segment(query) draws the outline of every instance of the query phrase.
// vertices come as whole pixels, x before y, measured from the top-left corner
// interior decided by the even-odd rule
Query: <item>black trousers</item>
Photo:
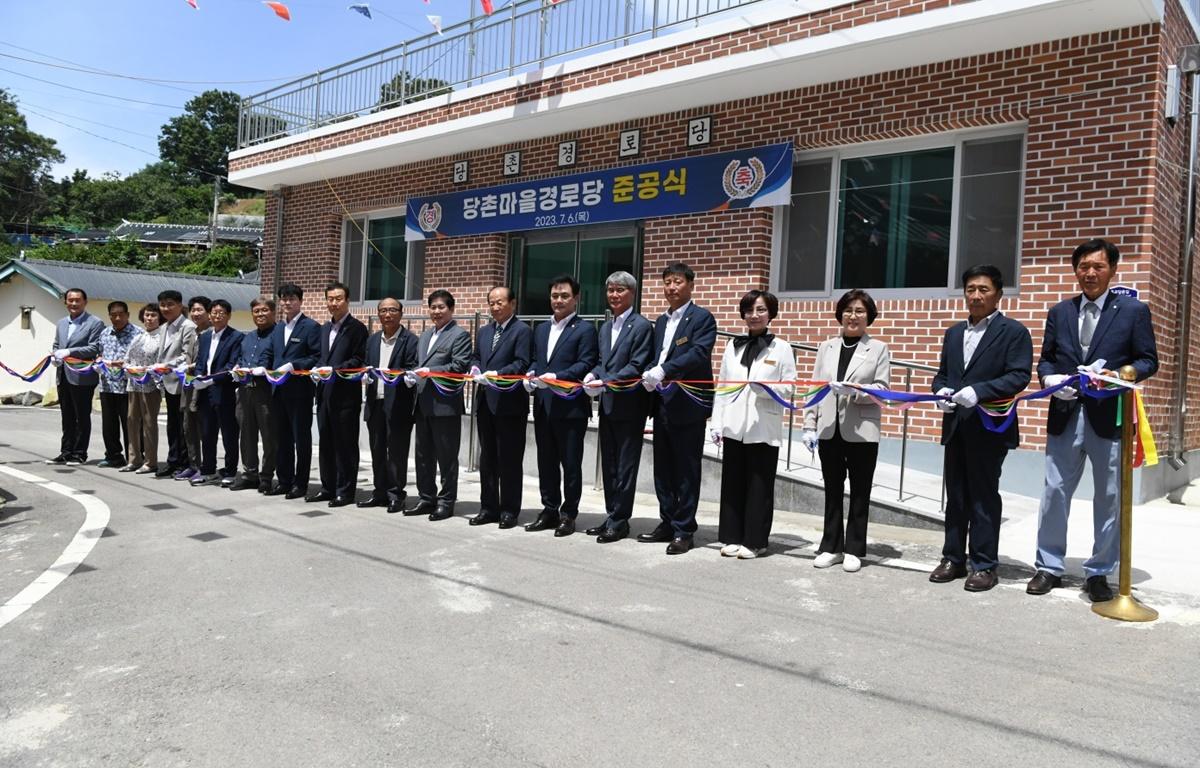
[[[971,439],[960,430],[945,447],[945,464],[944,473],[947,495],[943,557],[956,564],[964,564],[969,551],[969,562],[972,570],[986,570],[998,565],[998,541],[1002,512],[1002,504],[998,489],[1003,463],[1008,450],[998,440],[986,435],[979,439]]]
[[[779,448],[765,443],[746,443],[726,437],[723,441],[722,468],[718,539],[725,544],[740,544],[755,550],[766,548],[773,520],[774,494]]]
[[[127,422],[129,394],[101,392],[100,396],[102,415],[102,432],[105,448],[105,459],[114,465],[123,465],[127,459],[129,431]]]
[[[231,477],[236,474],[239,455],[239,427],[236,416],[236,400],[213,404],[204,391],[193,395],[198,398],[197,411],[201,425],[201,446],[202,458],[200,468],[202,474],[211,475],[216,473],[218,432],[220,434],[224,455],[221,475]]]
[[[188,464],[186,448],[183,443],[182,429],[181,396],[178,392],[174,394],[164,390],[163,397],[165,401],[167,418],[166,433],[168,449],[167,454],[167,466],[172,469],[181,469]]]
[[[261,379],[245,383],[237,391],[236,410],[240,439],[240,451],[244,474],[258,477],[260,483],[269,482],[274,473],[278,450],[276,444],[276,433],[273,418],[273,400],[269,383]],[[263,458],[259,459],[259,441]]]
[[[823,537],[818,548],[819,553],[844,553],[862,557],[866,555],[866,534],[868,523],[870,498],[878,452],[878,442],[847,442],[836,428],[832,438],[819,441],[818,446],[825,492],[825,512]],[[847,473],[850,481],[850,499],[848,516],[843,526],[843,510],[844,490]]]
[[[608,418],[602,413],[599,420],[599,444],[601,455],[601,467],[604,489],[605,508],[607,515],[606,527],[614,530],[627,523],[632,516],[637,479],[643,445],[644,420],[616,420]]]
[[[661,525],[669,526],[676,537],[691,538],[697,529],[696,514],[700,489],[701,467],[706,427],[706,421],[672,424],[661,412],[655,415],[653,449],[655,488],[658,499]]]
[[[534,414],[535,434],[541,503],[544,511],[555,512],[562,516],[573,520],[577,517],[583,484],[582,477],[582,466],[584,442],[587,426],[587,419],[552,419],[539,409]]]
[[[60,448],[61,455],[65,458],[86,461],[91,431],[91,406],[96,384],[84,385],[70,384],[61,370],[58,373],[57,391],[60,408],[62,434]]]
[[[347,403],[321,404],[318,408],[317,419],[320,436],[319,451],[319,472],[322,491],[338,497],[354,497],[356,492],[359,458],[359,442],[361,411],[361,404],[358,400]]]
[[[311,435],[315,386],[309,378],[291,378],[276,388],[273,397],[273,417],[277,440],[276,473],[281,487],[285,489],[298,488],[305,491],[309,483],[312,451]]]
[[[428,416],[417,408],[415,423],[415,461],[416,483],[421,501],[446,506],[453,506],[457,499],[457,488],[459,469],[459,450],[461,442],[461,420],[459,416]],[[438,491],[437,474],[440,470],[442,490]]]
[[[518,517],[521,510],[523,484],[523,466],[527,419],[523,413],[495,415],[485,405],[481,405],[476,412],[477,428],[480,440],[480,462],[479,467],[481,512],[507,513]]]
[[[373,496],[378,499],[386,498],[391,502],[401,502],[405,500],[409,451],[414,423],[412,419],[403,416],[387,418],[384,409],[381,405],[370,410],[367,423],[374,484]]]

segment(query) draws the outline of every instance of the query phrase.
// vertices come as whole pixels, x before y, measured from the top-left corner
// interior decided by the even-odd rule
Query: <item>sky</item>
[[[358,0],[285,0],[292,21],[283,21],[258,0],[196,0],[199,9],[192,9],[185,0],[0,0],[0,86],[15,95],[31,129],[54,140],[67,159],[52,170],[57,179],[80,167],[94,177],[110,172],[127,175],[156,160],[160,126],[181,112],[186,100],[213,87],[249,96],[304,75],[433,32],[427,14],[441,15],[445,28],[468,17],[473,0],[365,0],[374,13],[370,20],[347,7]],[[157,83],[78,72],[63,67],[88,68],[134,77],[189,82]]]

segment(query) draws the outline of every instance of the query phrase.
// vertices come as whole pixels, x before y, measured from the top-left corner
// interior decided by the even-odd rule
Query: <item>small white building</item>
[[[51,351],[57,321],[65,316],[64,293],[68,288],[82,288],[88,295],[88,311],[107,323],[107,305],[114,300],[124,301],[129,307],[132,322],[137,323],[137,311],[146,304],[155,301],[160,291],[171,289],[179,290],[185,300],[202,294],[210,299],[224,298],[235,308],[230,326],[244,331],[254,327],[248,305],[259,293],[258,281],[248,282],[243,279],[200,276],[180,273],[151,271],[34,259],[15,259],[0,266],[0,361],[23,374]],[[48,373],[31,385],[0,370],[0,396],[29,391],[45,392],[54,386],[54,377]]]

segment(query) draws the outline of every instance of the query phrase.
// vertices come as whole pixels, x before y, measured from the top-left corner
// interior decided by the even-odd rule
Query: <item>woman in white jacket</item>
[[[887,389],[890,377],[890,354],[886,345],[865,333],[877,316],[876,303],[865,291],[854,289],[843,295],[836,304],[835,315],[842,332],[818,346],[812,380],[831,382],[831,391],[819,404],[806,412],[803,441],[810,450],[819,449],[825,496],[824,532],[814,564],[819,569],[841,563],[846,572],[858,571],[865,552],[870,495],[877,458],[880,433],[880,407],[865,394],[844,384],[849,381],[877,389]],[[848,473],[851,488],[848,518],[843,528],[844,484]]]
[[[784,403],[789,400],[793,386],[789,384],[751,384],[736,393],[716,395],[710,426],[713,442],[724,446],[718,539],[724,544],[720,552],[723,556],[750,559],[765,553],[773,518],[774,490],[779,448],[782,438],[784,406],[767,391],[768,386]],[[729,340],[724,351],[719,379],[729,381],[793,382],[796,376],[795,357],[789,345],[767,332],[769,322],[777,316],[778,298],[765,291],[751,290],[742,297],[738,308],[746,326],[747,334]]]

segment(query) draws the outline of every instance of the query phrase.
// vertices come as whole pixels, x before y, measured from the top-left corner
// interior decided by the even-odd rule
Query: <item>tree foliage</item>
[[[193,183],[211,184],[213,175],[224,177],[228,174],[228,153],[236,148],[240,95],[229,91],[208,90],[185,103],[184,114],[170,119],[161,129],[159,141],[159,155],[162,160],[173,163],[183,179]]]
[[[253,250],[233,245],[219,245],[211,250],[197,248],[193,249],[153,252],[157,258],[151,259],[152,252],[136,242],[125,240],[112,240],[104,244],[77,244],[61,243],[53,246],[40,244],[24,248],[25,257],[40,259],[145,270],[166,271],[200,275],[235,277],[241,272],[248,272],[259,268]]]
[[[41,188],[51,181],[50,171],[53,164],[64,161],[64,156],[57,148],[54,140],[30,130],[14,99],[8,91],[0,88],[0,221],[17,222],[38,218],[47,209],[47,196]]]
[[[161,162],[149,165],[125,178],[115,174],[106,174],[98,179],[90,178],[85,170],[77,170],[69,177],[64,177],[60,182],[47,185],[52,201],[52,216],[45,222],[73,229],[115,226],[124,220],[160,223],[206,224],[211,214],[212,188],[202,184],[186,184],[178,182],[178,172],[171,164]]]
[[[378,106],[372,111],[376,112],[402,104],[410,103],[445,94],[450,93],[453,88],[445,81],[434,78],[413,77],[409,72],[405,71],[398,74],[380,87],[380,95]]]

